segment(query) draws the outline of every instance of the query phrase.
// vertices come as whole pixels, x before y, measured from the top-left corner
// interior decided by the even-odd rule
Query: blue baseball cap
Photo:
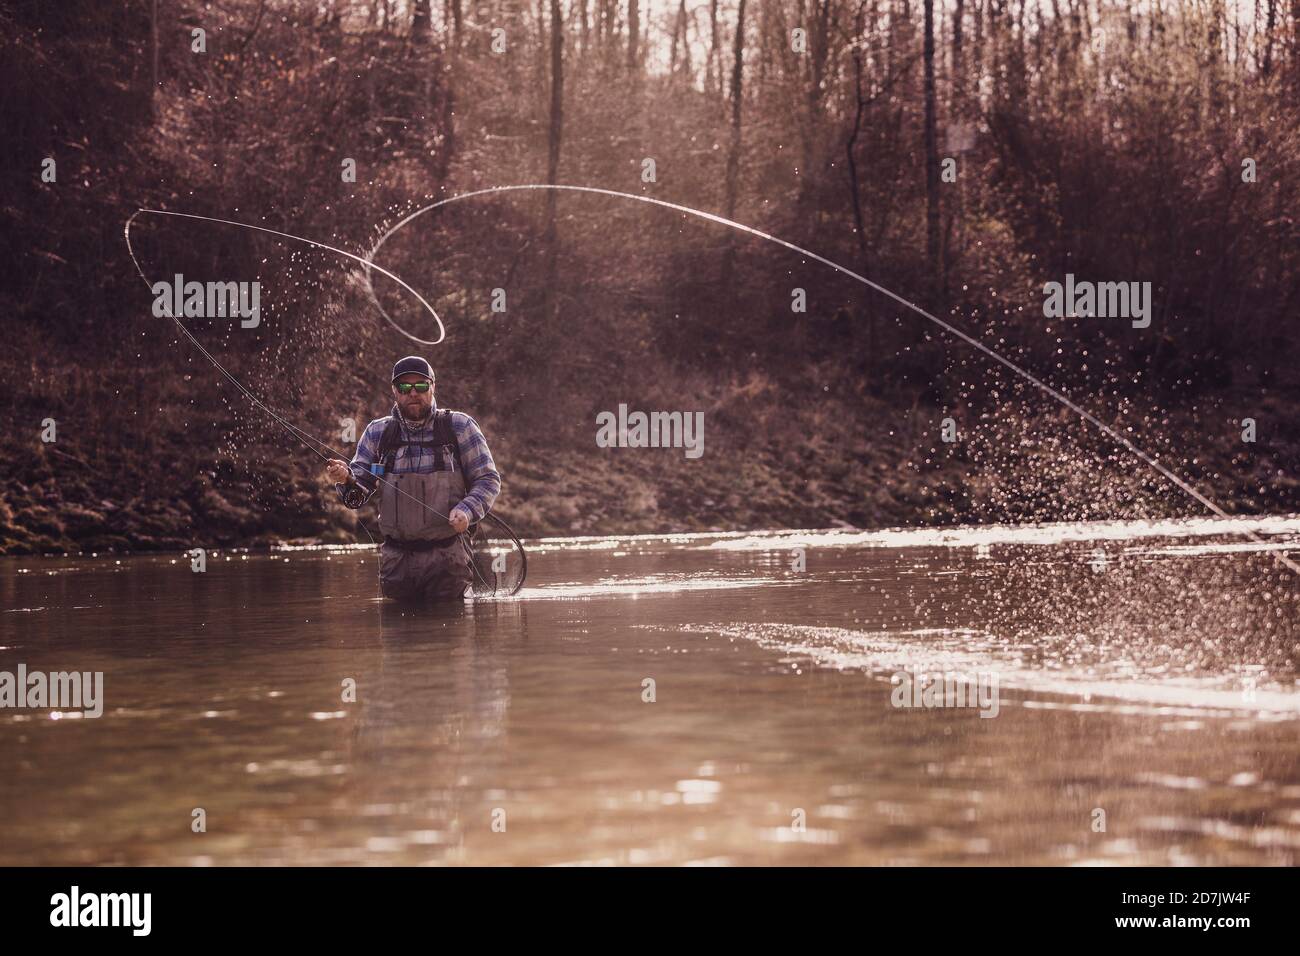
[[[424,358],[417,356],[408,356],[401,359],[394,365],[392,378],[394,382],[404,374],[417,374],[434,381],[434,372],[429,362]]]

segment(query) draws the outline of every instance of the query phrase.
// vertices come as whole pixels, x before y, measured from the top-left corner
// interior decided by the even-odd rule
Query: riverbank
[[[865,396],[790,404],[771,394],[740,394],[715,402],[706,412],[705,454],[688,460],[679,448],[597,448],[592,427],[557,434],[548,448],[511,430],[509,421],[489,414],[479,416],[505,480],[497,510],[521,535],[658,533],[793,528],[932,526],[965,523],[1122,519],[1204,514],[1205,509],[1147,466],[1067,413],[1040,412],[1030,418],[1003,410],[947,409]],[[0,491],[0,554],[181,551],[198,546],[272,547],[280,543],[343,543],[378,538],[373,506],[353,514],[338,503],[315,458],[293,447],[287,435],[271,433],[245,445],[223,440],[232,453],[213,455],[201,442],[197,423],[172,441],[165,458],[127,443],[92,457],[72,437],[46,445],[35,428],[5,436],[3,454],[11,472]],[[1300,512],[1300,397],[1274,394],[1265,399],[1227,390],[1160,416],[1156,425],[1127,432],[1133,441],[1221,504],[1230,515]],[[1242,441],[1243,408],[1256,420],[1256,442]],[[957,441],[943,442],[944,418],[952,418]]]

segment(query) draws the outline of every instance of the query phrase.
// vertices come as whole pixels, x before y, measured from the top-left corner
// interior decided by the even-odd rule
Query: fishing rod
[[[369,294],[380,314],[397,331],[418,344],[437,345],[445,338],[445,325],[432,305],[401,278],[374,263],[373,258],[388,239],[419,216],[451,203],[499,193],[545,190],[592,194],[640,202],[690,215],[771,242],[820,263],[884,295],[935,324],[998,362],[1085,420],[1217,516],[1227,519],[1232,517],[1226,510],[1099,418],[1056,389],[978,339],[844,265],[767,232],[709,212],[643,195],[596,187],[562,184],[520,184],[485,188],[454,195],[413,211],[384,233],[365,257],[307,238],[261,226],[207,216],[145,208],[138,209],[125,224],[126,241],[140,276],[148,283],[130,244],[130,224],[141,214],[168,215],[232,225],[302,242],[351,258],[362,265]],[[431,340],[421,339],[399,326],[377,301],[370,276],[372,269],[392,279],[412,294],[438,325],[439,338]],[[1300,567],[1284,553],[1273,551],[1271,557],[1300,576]],[[259,408],[272,411],[240,386]],[[1245,535],[1259,544],[1264,540],[1249,530]],[[235,380],[209,355],[209,360],[231,380]],[[298,433],[277,415],[278,421]]]
[[[177,316],[172,315],[173,320],[194,347],[257,408],[267,414],[319,458],[327,462],[336,459],[345,460],[346,456],[304,430],[299,428],[261,400],[247,388],[212,355]],[[196,219],[212,219],[208,217],[140,208],[128,219],[124,228],[124,236],[131,258],[143,280],[152,287],[135,254],[130,235],[131,224],[142,213],[158,213]],[[526,553],[520,540],[504,522],[489,512],[483,518],[500,525],[519,553],[522,572],[508,593],[512,596],[521,589],[526,571]],[[381,476],[374,475],[379,484],[391,486],[395,492],[450,523],[450,517]],[[468,563],[488,593],[496,593],[496,584],[487,582],[475,564],[472,549],[466,539],[468,535],[458,532],[457,539],[466,552]],[[361,261],[360,257],[330,246],[262,227],[248,226],[253,229],[307,242]],[[428,308],[432,309],[419,294],[398,277],[375,265],[376,270],[392,278],[415,295]],[[373,544],[377,543],[364,522],[358,519]],[[212,220],[238,226],[248,225],[225,220]],[[319,449],[324,448],[330,455],[324,453]],[[410,335],[399,328],[403,335]]]

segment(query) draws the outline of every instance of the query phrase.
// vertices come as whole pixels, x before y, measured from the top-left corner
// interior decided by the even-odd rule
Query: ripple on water
[[[770,577],[737,577],[720,575],[712,576],[670,573],[636,578],[606,578],[593,583],[570,583],[547,585],[523,589],[510,600],[530,600],[546,599],[557,600],[591,598],[621,598],[670,593],[796,585],[800,582]]]
[[[811,661],[820,667],[845,671],[857,670],[874,677],[888,677],[901,672],[935,675],[952,673],[996,675],[999,691],[1013,690],[1020,699],[1032,694],[1082,698],[1066,702],[1023,699],[1011,702],[1027,706],[1170,716],[1240,716],[1244,711],[1261,720],[1300,718],[1300,692],[1283,689],[1253,689],[1247,701],[1234,675],[1161,677],[1131,666],[1099,678],[1092,668],[1045,656],[1032,667],[986,632],[960,628],[927,628],[898,631],[872,631],[776,623],[685,625],[671,630],[744,639],[781,655],[780,662]],[[670,630],[654,625],[646,625],[651,630]]]

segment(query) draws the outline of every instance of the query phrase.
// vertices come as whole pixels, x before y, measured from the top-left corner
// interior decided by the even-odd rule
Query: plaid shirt
[[[472,522],[483,520],[500,492],[501,480],[485,438],[473,417],[455,410],[450,415],[460,452],[459,461],[442,461],[443,469],[453,468],[462,473],[468,492],[458,506],[470,512]],[[387,425],[398,412],[395,406],[392,414],[370,422],[361,437],[350,465],[356,486],[337,484],[336,489],[346,506],[355,509],[364,505],[379,487],[378,479],[370,471],[370,465],[376,461],[382,436]],[[414,446],[398,446],[391,473],[433,473],[436,454],[448,455],[447,450]],[[402,423],[404,438],[415,441],[434,441],[433,414],[437,409],[436,402],[426,423],[412,430],[403,418]]]

